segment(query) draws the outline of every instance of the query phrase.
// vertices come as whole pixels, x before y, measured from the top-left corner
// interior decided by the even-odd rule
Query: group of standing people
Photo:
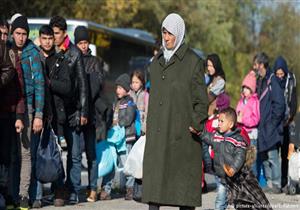
[[[87,28],[79,25],[74,32],[75,44],[72,43],[67,33],[67,22],[62,16],[55,16],[51,18],[48,25],[42,25],[39,31],[39,36],[33,43],[28,37],[30,29],[26,17],[20,14],[12,16],[10,27],[4,19],[0,25],[2,38],[1,45],[1,96],[3,100],[0,108],[1,130],[3,134],[1,138],[1,194],[5,199],[7,209],[18,207],[23,210],[42,207],[43,185],[37,178],[36,174],[39,169],[37,165],[37,154],[43,130],[51,128],[60,139],[65,139],[67,144],[67,157],[66,180],[64,173],[51,183],[51,190],[54,195],[53,202],[55,206],[64,206],[66,200],[70,205],[79,203],[79,195],[81,188],[81,166],[82,155],[81,140],[83,136],[88,166],[87,202],[95,202],[98,197],[98,167],[96,149],[97,142],[106,139],[108,130],[114,126],[120,126],[125,128],[127,150],[118,153],[121,165],[124,165],[127,155],[137,138],[135,123],[138,111],[140,127],[139,136],[145,135],[148,103],[148,94],[145,90],[145,80],[142,70],[133,71],[131,75],[125,74],[119,76],[115,82],[116,88],[116,99],[113,107],[103,96],[103,84],[105,79],[104,62],[101,58],[91,55],[89,34]],[[114,171],[103,177],[100,199],[105,200],[111,199],[110,194]],[[134,177],[127,177],[127,190],[125,199],[132,200]],[[8,40],[9,31],[12,39]]]
[[[108,109],[103,101],[98,101],[101,97],[101,89],[104,76],[102,66],[104,61],[92,55],[88,47],[89,39],[87,29],[79,27],[75,33],[75,45],[71,42],[67,33],[67,23],[63,17],[56,16],[51,19],[48,25],[43,25],[39,31],[38,45],[34,44],[28,37],[30,29],[26,17],[19,14],[13,16],[10,27],[4,19],[1,23],[1,29],[5,28],[6,32],[1,31],[2,37],[4,33],[6,39],[1,40],[1,70],[1,99],[1,132],[1,163],[4,167],[1,174],[3,181],[1,193],[5,198],[7,208],[12,208],[16,205],[23,209],[28,209],[29,205],[36,208],[41,207],[42,192],[42,185],[35,177],[36,154],[42,129],[52,127],[58,136],[64,136],[67,141],[67,178],[65,183],[63,175],[51,185],[55,195],[54,206],[64,206],[65,192],[67,188],[69,204],[79,203],[78,196],[81,185],[81,151],[80,134],[84,135],[88,163],[89,181],[89,190],[88,200],[94,200],[94,192],[97,187],[97,171],[95,145],[96,128],[99,136],[104,136],[106,131],[106,120],[101,111]],[[11,34],[12,40],[8,40],[9,30]],[[96,119],[95,112],[99,113]],[[86,41],[86,45],[81,44]]]
[[[63,206],[66,197],[70,204],[77,204],[81,183],[81,152],[80,135],[84,136],[88,165],[88,180],[87,201],[93,202],[97,200],[97,179],[96,146],[97,140],[106,140],[106,132],[112,126],[124,126],[127,151],[118,153],[121,165],[125,164],[126,156],[137,139],[135,123],[136,111],[140,111],[141,135],[147,135],[143,167],[143,194],[142,201],[149,204],[149,210],[155,210],[164,205],[179,206],[181,210],[191,210],[201,205],[202,156],[205,170],[216,174],[217,188],[216,209],[226,209],[227,203],[238,205],[253,205],[260,209],[272,209],[255,177],[259,176],[259,166],[263,166],[268,185],[264,192],[279,193],[286,182],[286,160],[295,148],[288,140],[289,133],[296,111],[296,77],[288,70],[286,61],[281,57],[277,58],[272,72],[269,66],[269,57],[264,53],[258,53],[253,60],[253,67],[243,81],[241,95],[236,109],[230,108],[230,99],[225,90],[226,79],[221,60],[217,54],[208,55],[205,61],[198,57],[185,42],[185,22],[178,14],[172,13],[163,20],[161,28],[162,36],[162,46],[160,51],[154,56],[150,65],[151,87],[151,95],[145,89],[145,79],[140,71],[133,72],[131,76],[122,73],[116,80],[116,100],[111,110],[100,95],[104,79],[103,60],[91,55],[89,48],[89,35],[87,29],[81,25],[75,29],[75,46],[67,34],[67,24],[65,18],[58,16],[52,17],[49,24],[40,28],[38,46],[28,39],[29,29],[27,18],[21,15],[14,16],[10,25],[0,22],[1,38],[6,38],[0,45],[1,71],[0,91],[3,101],[0,105],[1,153],[1,193],[5,196],[8,206],[17,203],[23,209],[28,209],[30,203],[35,209],[42,206],[42,185],[35,177],[36,154],[42,129],[50,125],[57,135],[66,138],[68,154],[67,158],[66,181],[61,177],[52,184],[55,206]],[[100,200],[109,200],[114,171],[104,177],[100,196]],[[132,199],[134,178],[128,175],[126,185],[126,199]],[[251,185],[257,197],[242,194],[242,186]],[[12,42],[6,40],[9,30],[12,37]],[[279,156],[280,150],[282,157],[282,177]],[[242,196],[248,199],[240,201]],[[215,154],[208,154],[209,149]],[[1,31],[6,26],[6,32]]]

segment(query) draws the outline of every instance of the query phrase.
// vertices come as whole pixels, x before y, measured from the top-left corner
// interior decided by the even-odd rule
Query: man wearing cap
[[[105,103],[103,101],[100,97],[102,87],[103,79],[103,62],[101,58],[91,55],[91,51],[89,48],[89,36],[87,28],[83,26],[78,26],[75,30],[74,35],[75,39],[75,43],[81,51],[83,55],[83,61],[85,72],[87,75],[89,87],[89,96],[88,100],[89,104],[89,121],[87,125],[83,127],[83,132],[88,163],[88,170],[89,178],[88,193],[87,202],[95,202],[97,197],[97,174],[96,151],[96,140],[101,140],[106,138],[106,125],[103,117],[101,113],[97,108],[106,107]],[[97,136],[96,133],[96,127],[97,129]],[[104,113],[104,109],[102,113]]]
[[[21,165],[20,188],[20,208],[24,209],[28,209],[29,194],[28,193],[31,177],[31,142],[33,138],[39,138],[39,133],[41,132],[43,124],[44,94],[44,81],[43,68],[42,66],[38,48],[34,45],[32,41],[28,39],[29,31],[29,25],[25,16],[19,16],[11,23],[11,32],[13,41],[12,48],[16,56],[14,57],[19,57],[24,80],[25,93],[25,105],[24,128],[21,136]]]

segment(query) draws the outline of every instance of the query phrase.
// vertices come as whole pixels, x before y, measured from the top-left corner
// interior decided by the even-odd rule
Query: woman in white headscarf
[[[197,206],[201,206],[201,145],[197,140],[197,134],[203,129],[204,121],[207,116],[207,110],[208,104],[206,88],[204,81],[203,61],[184,43],[185,31],[185,24],[183,19],[177,14],[174,13],[167,16],[162,23],[162,49],[154,58],[150,66],[151,78],[151,92],[149,102],[149,110],[147,122],[147,138],[144,156],[143,179],[143,194],[142,201],[149,204],[149,209],[156,210],[162,205],[179,206],[181,210],[192,210]]]

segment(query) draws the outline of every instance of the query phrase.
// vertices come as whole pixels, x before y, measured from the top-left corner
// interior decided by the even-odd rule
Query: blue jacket
[[[34,112],[34,116],[42,119],[43,113],[45,94],[44,86],[45,86],[44,78],[43,69],[40,56],[38,47],[29,39],[23,48],[21,59],[21,64],[23,73],[24,81],[24,86],[25,90],[24,92],[26,105],[33,108],[33,110],[27,110],[30,112]]]
[[[283,122],[285,110],[285,106],[284,93],[275,75],[268,69],[265,78],[258,78],[257,92],[259,97],[260,103],[260,116],[261,116],[259,125],[258,130],[258,152],[262,152],[267,151],[271,149],[278,144],[281,144],[283,139]]]

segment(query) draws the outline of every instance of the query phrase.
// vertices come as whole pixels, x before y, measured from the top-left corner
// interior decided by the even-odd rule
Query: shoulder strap
[[[269,91],[272,91],[271,85],[272,77],[275,75],[272,73],[267,81],[267,85],[263,92],[262,93],[259,99],[260,102],[266,95]]]

